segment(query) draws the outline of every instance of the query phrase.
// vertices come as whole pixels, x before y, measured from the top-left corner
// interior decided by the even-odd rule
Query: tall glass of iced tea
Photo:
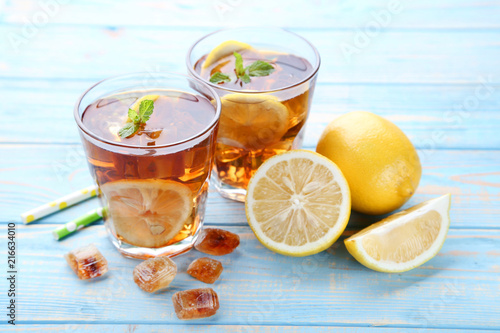
[[[315,47],[302,37],[282,29],[274,28],[237,28],[217,31],[204,37],[195,43],[189,51],[186,59],[189,72],[193,77],[202,79],[213,87],[221,98],[222,110],[216,148],[214,183],[222,196],[235,200],[244,201],[248,182],[259,166],[267,159],[275,155],[301,146],[303,137],[305,123],[307,119],[320,62],[320,57]]]
[[[98,83],[85,92],[76,105],[74,114],[78,126],[92,176],[100,187],[102,204],[105,208],[105,224],[113,243],[124,256],[140,258],[179,254],[191,249],[203,223],[209,178],[213,164],[217,130],[220,114],[220,100],[214,90],[202,81],[184,76],[165,73],[137,73],[111,78]]]

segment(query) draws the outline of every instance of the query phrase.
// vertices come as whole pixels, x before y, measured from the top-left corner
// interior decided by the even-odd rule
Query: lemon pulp
[[[184,225],[190,223],[193,204],[192,193],[189,187],[178,182],[167,180],[149,179],[151,180],[124,180],[107,183],[100,187],[107,201],[114,230],[119,238],[132,245],[153,248],[165,246],[183,229]]]
[[[256,236],[263,245],[276,252],[292,256],[303,256],[320,252],[333,244],[345,229],[350,215],[350,197],[348,185],[341,172],[335,164],[322,156],[313,152],[300,150],[294,150],[273,157],[266,161],[257,171],[249,183],[246,201],[246,213],[249,224]]]
[[[362,264],[371,269],[384,272],[402,272],[418,267],[435,256],[445,241],[450,222],[449,216],[450,200],[450,194],[423,203],[401,212],[394,214],[387,218],[366,228],[345,240],[346,249]]]

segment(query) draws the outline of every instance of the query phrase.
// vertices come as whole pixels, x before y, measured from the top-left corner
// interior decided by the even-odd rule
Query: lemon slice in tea
[[[351,205],[349,187],[339,168],[332,162],[326,158],[316,153],[303,150],[294,150],[272,157],[261,165],[250,181],[247,191],[246,202],[246,212],[248,221],[257,238],[265,246],[275,252],[291,256],[304,256],[317,253],[329,247],[337,240],[344,230],[349,220]]]
[[[221,97],[222,111],[219,125],[218,142],[247,149],[262,149],[279,141],[283,135],[288,131],[289,113],[288,108],[284,105],[275,97],[271,95],[252,95],[236,93]]]
[[[252,47],[248,44],[233,40],[229,40],[220,44],[211,51],[207,56],[205,60],[202,65],[202,68],[205,69],[222,58],[235,52],[240,51],[246,49],[251,49]]]
[[[165,246],[171,240],[182,230],[184,225],[190,222],[193,203],[192,192],[189,187],[178,182],[165,180],[122,180],[104,184],[101,189],[109,204],[109,211],[116,234],[119,238],[132,245],[153,248]]]
[[[421,265],[432,258],[438,253],[445,241],[450,222],[449,213],[451,196],[448,194],[428,201],[401,212],[392,215],[387,218],[364,229],[344,241],[348,251],[358,261],[365,266],[374,270],[384,272],[402,272],[410,270]]]

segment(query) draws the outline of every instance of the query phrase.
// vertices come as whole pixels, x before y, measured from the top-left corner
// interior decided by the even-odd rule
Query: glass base
[[[212,173],[211,181],[211,185],[215,187],[217,191],[222,197],[233,200],[241,202],[245,202],[247,191],[245,188],[237,187],[224,183],[218,176],[217,165],[217,160]],[[304,135],[304,131],[305,127],[302,127],[295,137],[292,142],[286,141],[281,142],[286,148],[280,151],[276,151],[273,156],[284,152],[296,149],[301,149]],[[263,160],[257,165],[259,166],[252,165],[254,172],[265,160]],[[270,158],[272,156],[268,156],[266,159]]]
[[[124,242],[116,237],[111,230],[106,227],[110,240],[117,249],[123,256],[136,259],[147,259],[162,256],[174,257],[187,252],[192,249],[202,227],[201,225],[197,230],[196,234],[188,237],[177,243],[159,248],[150,248],[138,247]]]
[[[225,198],[241,202],[245,202],[246,193],[247,193],[246,189],[239,188],[231,186],[222,182],[219,178],[213,174],[216,172],[212,173],[212,183],[213,185],[221,196]]]

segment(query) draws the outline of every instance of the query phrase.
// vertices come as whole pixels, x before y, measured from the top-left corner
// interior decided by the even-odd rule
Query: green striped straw
[[[56,240],[59,240],[78,230],[79,230],[88,225],[102,218],[103,214],[104,208],[98,208],[90,211],[84,215],[69,222],[58,228],[53,231],[53,235]]]
[[[21,214],[21,219],[23,223],[27,224],[53,213],[59,211],[83,201],[89,198],[96,196],[99,192],[98,185],[93,185],[72,193],[48,203],[36,208]]]

